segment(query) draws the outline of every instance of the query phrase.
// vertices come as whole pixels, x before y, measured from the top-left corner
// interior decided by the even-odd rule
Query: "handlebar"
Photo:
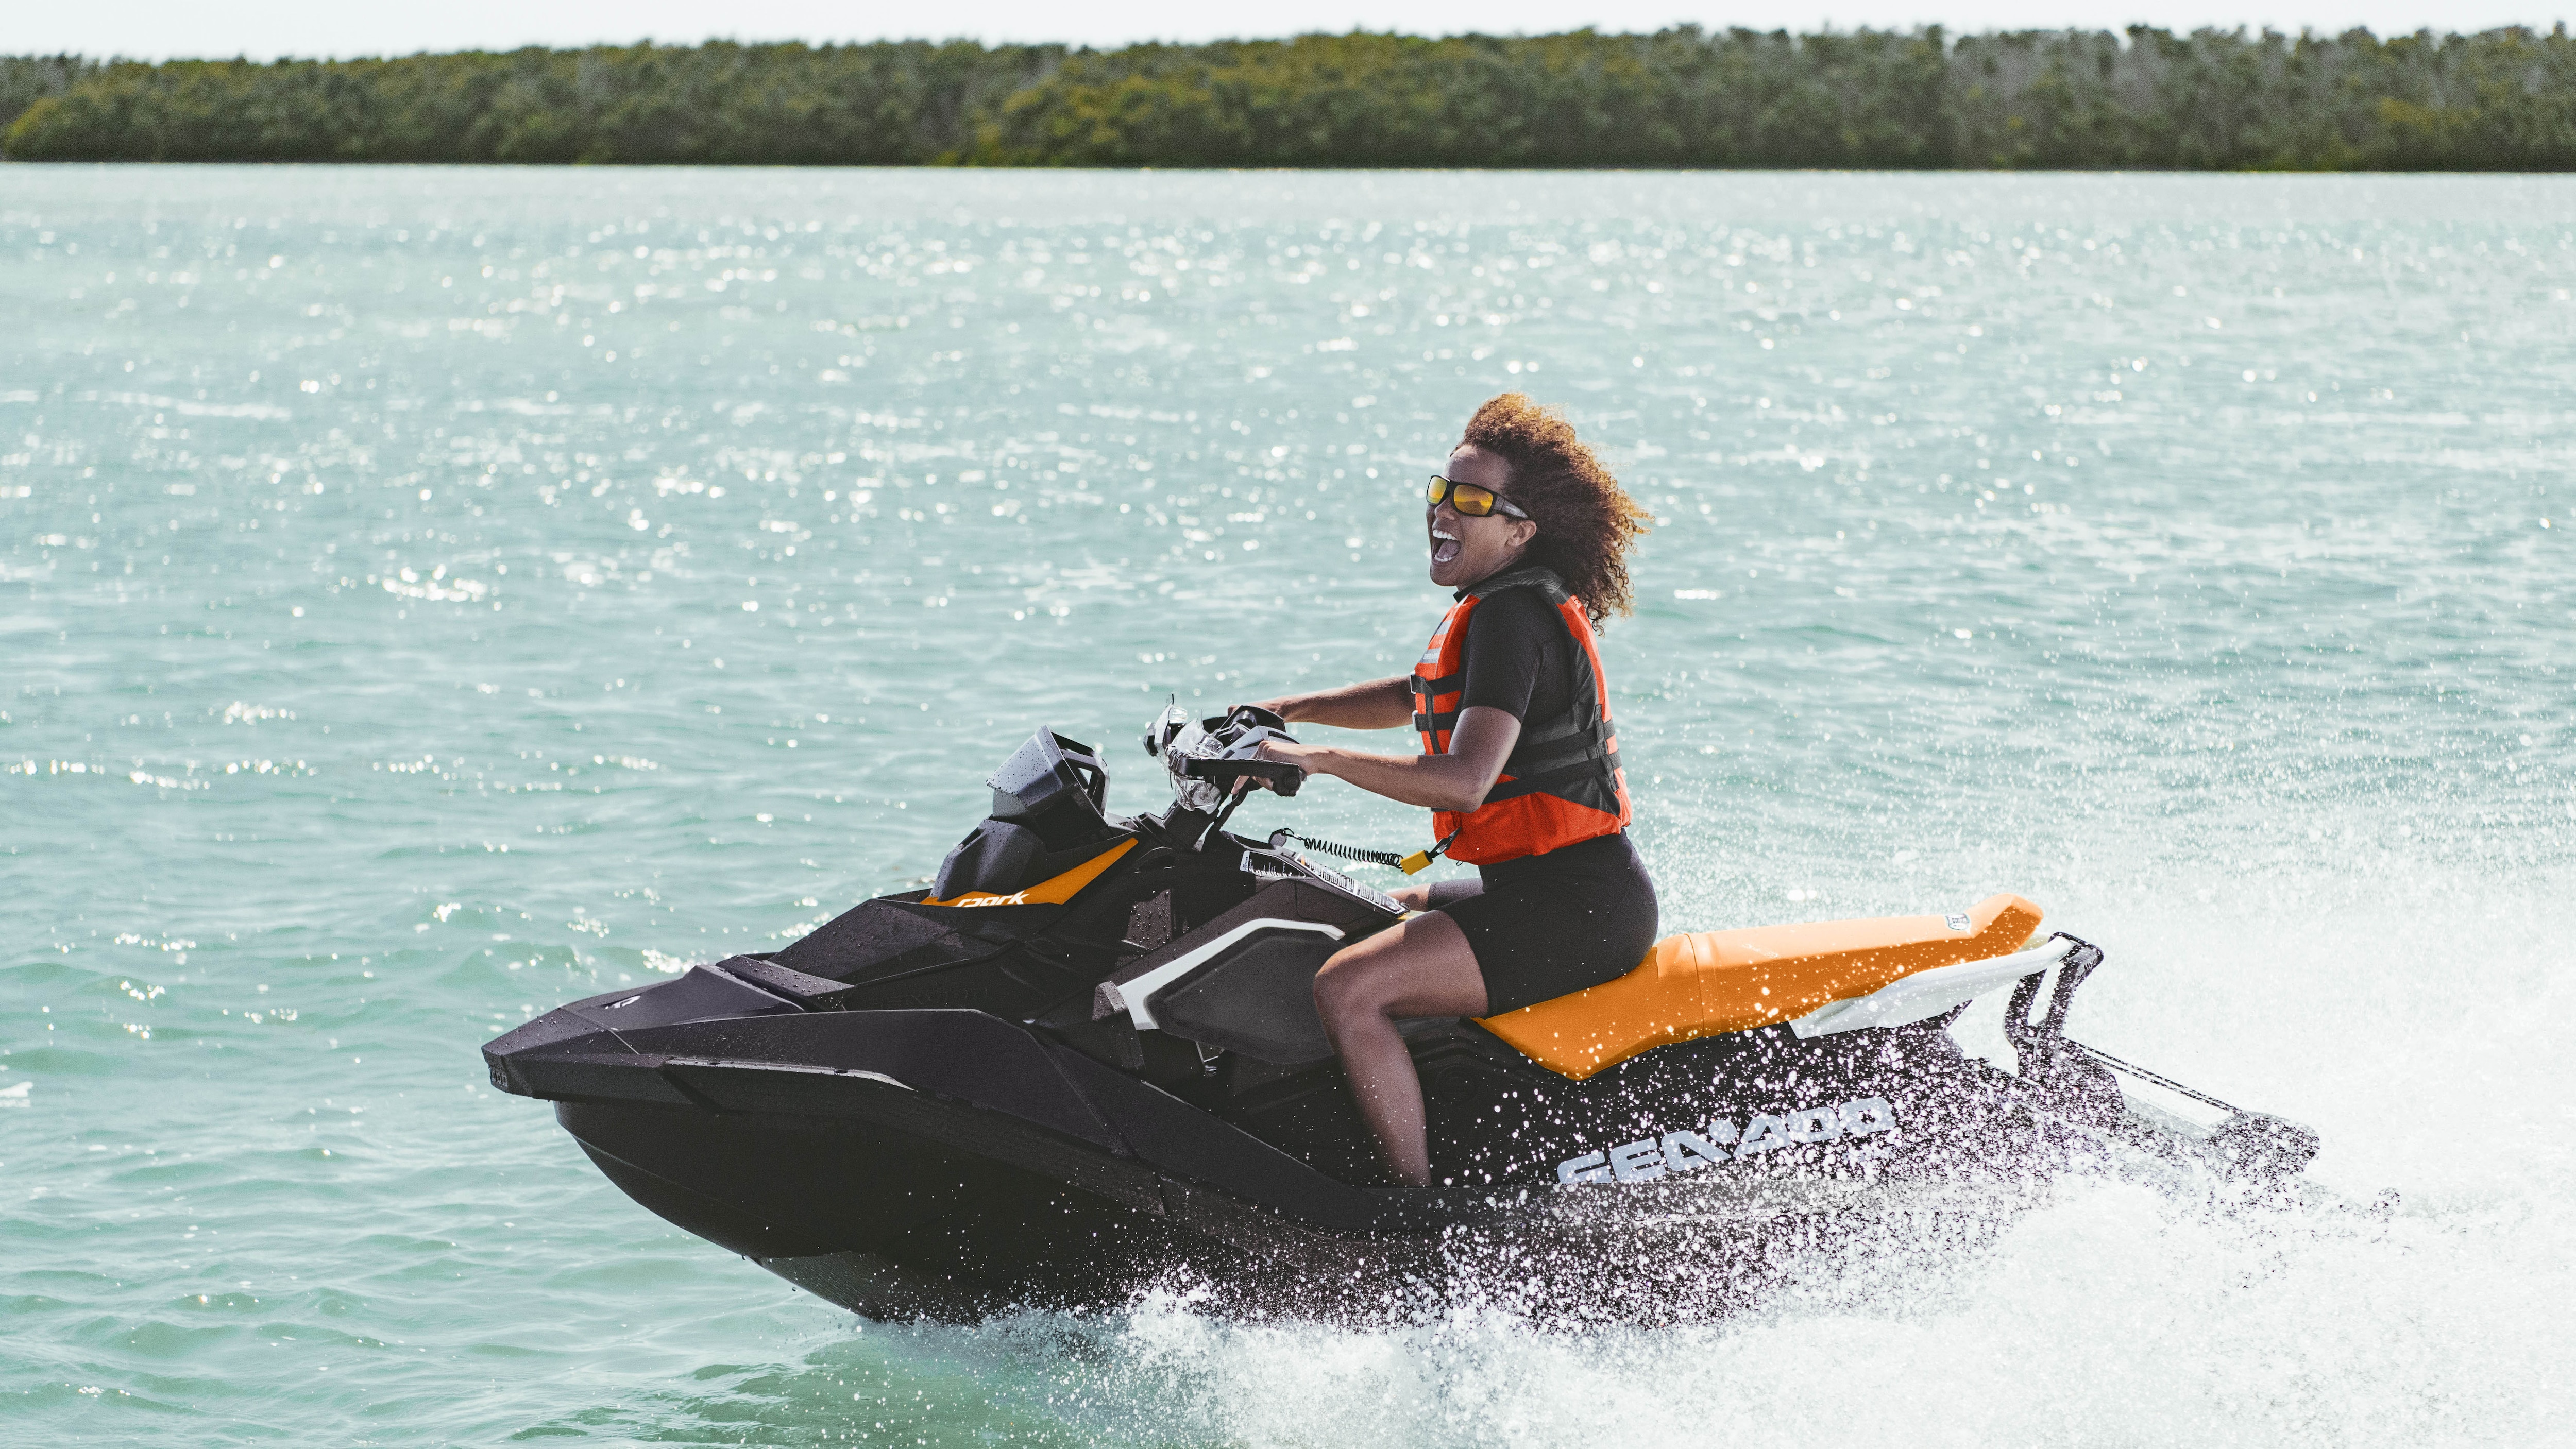
[[[1249,780],[1282,796],[1296,796],[1308,773],[1300,767],[1284,762],[1249,760],[1224,760],[1190,759],[1182,766],[1187,777],[1213,781],[1231,788],[1239,781]]]

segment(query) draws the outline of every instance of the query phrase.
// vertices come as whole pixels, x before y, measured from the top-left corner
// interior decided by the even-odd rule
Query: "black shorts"
[[[1458,925],[1470,944],[1488,992],[1488,1015],[1499,1014],[1607,982],[1637,967],[1655,942],[1659,921],[1654,887],[1627,836],[1622,832],[1482,869],[1482,893],[1437,907]]]

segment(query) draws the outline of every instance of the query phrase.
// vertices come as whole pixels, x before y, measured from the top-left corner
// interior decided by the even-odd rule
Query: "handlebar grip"
[[[1237,780],[1251,779],[1281,795],[1292,797],[1297,794],[1306,777],[1307,771],[1293,764],[1272,761],[1191,759],[1184,763],[1184,773],[1191,778],[1211,780],[1230,785]]]

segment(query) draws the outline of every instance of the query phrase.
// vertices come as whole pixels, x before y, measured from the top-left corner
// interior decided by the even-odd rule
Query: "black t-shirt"
[[[1570,651],[1575,646],[1561,617],[1539,588],[1509,588],[1483,598],[1469,617],[1463,664],[1464,681],[1458,709],[1481,706],[1503,710],[1522,721],[1525,733],[1533,721],[1550,722],[1566,718],[1573,706],[1574,669]]]

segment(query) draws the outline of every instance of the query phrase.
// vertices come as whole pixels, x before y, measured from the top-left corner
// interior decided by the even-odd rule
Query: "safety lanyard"
[[[1446,851],[1460,831],[1455,829],[1431,848],[1401,857],[1392,852],[1370,850],[1306,836],[1282,829],[1281,834],[1311,849],[1344,859],[1393,867],[1408,875],[1419,873]]]

